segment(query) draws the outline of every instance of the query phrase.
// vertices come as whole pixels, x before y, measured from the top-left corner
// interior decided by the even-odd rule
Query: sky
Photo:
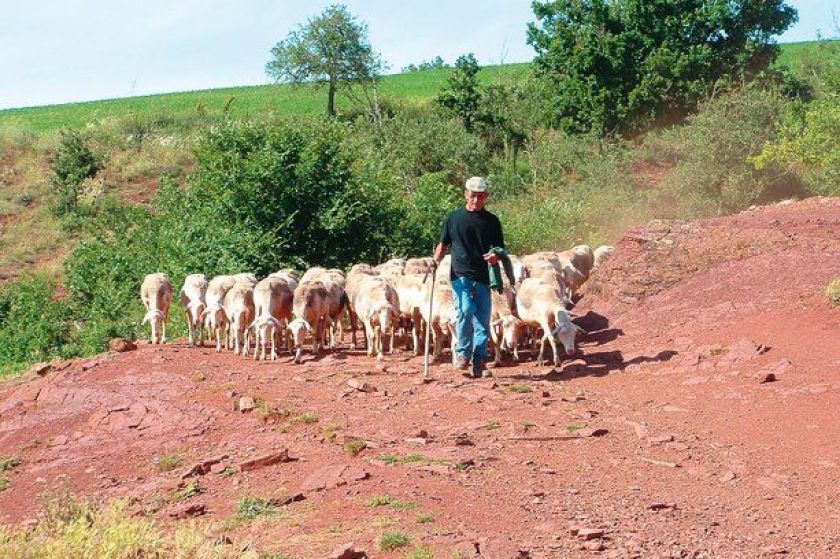
[[[273,46],[299,25],[335,1],[263,0],[0,0],[0,109],[168,92],[270,83],[263,70]],[[528,61],[535,55],[526,42],[526,24],[534,19],[528,0],[432,0],[405,2],[386,0],[346,0],[349,11],[368,24],[370,42],[388,64],[391,73],[439,55],[451,64],[459,55],[473,51],[481,65]],[[780,42],[813,40],[820,30],[824,36],[835,36],[835,19],[840,20],[840,0],[787,0],[799,13],[799,22],[778,38]]]

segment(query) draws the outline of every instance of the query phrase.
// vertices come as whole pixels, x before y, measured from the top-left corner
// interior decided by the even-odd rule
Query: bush
[[[776,141],[776,124],[786,110],[789,102],[773,90],[748,87],[707,101],[696,115],[689,118],[687,124],[655,136],[648,140],[648,147],[653,151],[667,152],[675,161],[674,171],[667,178],[668,186],[665,193],[670,199],[680,201],[676,208],[688,215],[724,214],[740,210],[756,203],[762,203],[807,194],[798,176],[776,164],[771,164],[758,171],[748,159],[759,154],[767,143]],[[674,212],[674,204],[661,204],[660,209],[670,206]]]
[[[484,174],[487,170],[488,153],[480,138],[467,132],[455,119],[442,116],[436,112],[425,111],[414,115],[403,112],[391,118],[383,120],[379,137],[372,137],[370,129],[356,127],[353,131],[362,145],[369,153],[366,157],[377,161],[396,176],[402,191],[411,191],[417,184],[418,178],[430,173],[444,173],[448,182],[461,188],[469,176]]]
[[[71,357],[77,355],[77,348],[73,345],[74,334],[69,307],[65,298],[57,298],[54,283],[42,275],[24,277],[4,286],[0,290],[0,374],[17,371],[34,362],[48,360],[58,357]]]
[[[209,557],[220,559],[246,558],[255,559],[262,556],[256,549],[242,550],[237,547],[221,544],[216,533],[219,527],[209,523],[192,521],[167,531],[153,521],[133,514],[125,500],[116,501],[105,507],[98,508],[70,497],[63,497],[61,502],[48,502],[44,515],[34,528],[0,525],[0,545],[8,557],[36,557],[40,559],[62,559],[72,557],[127,559],[142,557],[170,557],[174,559]]]
[[[77,208],[79,192],[85,179],[93,177],[101,168],[99,158],[93,153],[80,133],[71,129],[62,129],[60,133],[59,141],[55,157],[52,166],[52,173],[50,183],[53,194],[53,210],[56,215],[73,214]]]

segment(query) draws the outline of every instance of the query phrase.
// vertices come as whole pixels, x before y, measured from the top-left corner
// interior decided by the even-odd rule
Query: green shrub
[[[77,355],[77,349],[73,343],[75,335],[67,300],[56,296],[55,284],[43,275],[23,277],[0,288],[0,374],[19,370],[34,362],[48,360],[58,357],[71,357]]]
[[[799,177],[776,164],[770,164],[758,171],[749,159],[759,154],[767,143],[775,141],[777,135],[776,124],[785,112],[789,102],[778,93],[771,90],[749,87],[713,98],[702,105],[698,113],[690,117],[686,125],[655,136],[651,140],[657,150],[657,142],[663,143],[676,161],[673,172],[667,178],[667,193],[683,202],[678,206],[688,210],[688,215],[724,214],[744,209],[750,205],[806,194]]]
[[[826,288],[825,294],[833,306],[840,306],[840,277],[835,277],[829,284]]]
[[[407,546],[411,541],[411,537],[399,531],[386,531],[380,536],[379,546],[382,551],[392,551]]]
[[[237,506],[237,518],[241,520],[251,520],[260,516],[266,516],[276,514],[278,508],[268,500],[262,498],[250,496],[247,496],[240,499]]]
[[[94,176],[102,168],[98,157],[92,152],[85,139],[79,132],[71,129],[62,129],[60,133],[58,145],[53,163],[50,181],[53,197],[53,210],[56,215],[75,214],[78,204],[78,199],[83,181]]]

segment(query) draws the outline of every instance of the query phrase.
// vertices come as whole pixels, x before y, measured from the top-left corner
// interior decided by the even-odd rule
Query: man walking
[[[447,248],[451,247],[452,263],[450,277],[455,296],[455,304],[457,315],[457,333],[458,343],[455,349],[454,363],[457,368],[465,371],[472,362],[472,372],[464,375],[476,378],[491,375],[485,368],[491,311],[490,280],[488,266],[498,264],[498,256],[491,252],[492,248],[504,248],[504,244],[501,224],[497,216],[484,209],[490,190],[484,177],[473,177],[466,181],[465,190],[466,206],[450,213],[444,221],[440,241],[436,247],[434,257],[437,264],[441,261]]]

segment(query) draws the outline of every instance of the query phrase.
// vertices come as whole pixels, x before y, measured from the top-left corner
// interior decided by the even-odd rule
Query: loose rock
[[[115,338],[110,340],[109,345],[110,351],[119,352],[125,352],[132,351],[137,349],[136,343],[130,340],[123,338]]]
[[[329,554],[328,559],[365,559],[367,556],[364,551],[356,551],[354,547],[353,543],[346,543],[338,547]]]
[[[243,396],[237,401],[236,405],[236,409],[241,412],[245,413],[254,409],[256,404],[254,399],[249,396]]]
[[[293,461],[289,456],[288,449],[284,449],[283,451],[266,455],[243,462],[238,466],[241,472],[251,471],[263,467],[265,467],[279,463],[288,462]]]
[[[206,514],[206,505],[202,503],[183,503],[178,505],[168,512],[169,516],[176,519],[181,519]]]

